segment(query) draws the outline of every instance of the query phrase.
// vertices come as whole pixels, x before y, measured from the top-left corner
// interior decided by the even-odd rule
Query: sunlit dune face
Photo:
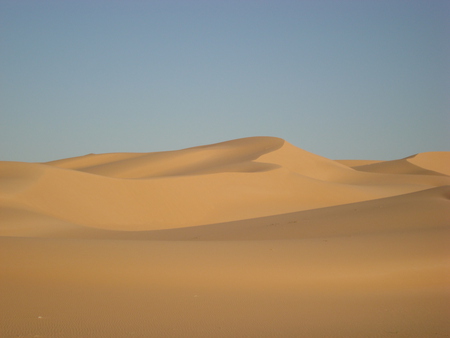
[[[393,161],[334,161],[302,150],[279,138],[255,137],[168,152],[95,154],[45,163],[0,162],[0,239],[2,312],[0,335],[5,336],[121,336],[237,337],[242,336],[349,337],[397,335],[407,337],[423,337],[450,332],[447,317],[448,292],[447,288],[450,178],[446,169],[450,166],[448,152],[424,153]]]

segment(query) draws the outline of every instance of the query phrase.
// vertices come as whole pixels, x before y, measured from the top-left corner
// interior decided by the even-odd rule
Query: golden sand
[[[449,263],[450,191],[450,152],[423,153],[393,161],[330,160],[300,149],[279,138],[254,137],[169,152],[94,154],[44,163],[0,162],[0,337],[437,337],[450,335]]]

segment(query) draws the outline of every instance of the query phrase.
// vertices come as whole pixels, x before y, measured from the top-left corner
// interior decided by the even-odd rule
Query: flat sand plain
[[[253,137],[168,152],[94,154],[44,163],[0,162],[0,337],[450,337],[449,257],[450,200],[450,152],[422,153],[394,161],[358,160],[332,160],[301,150],[278,137]]]

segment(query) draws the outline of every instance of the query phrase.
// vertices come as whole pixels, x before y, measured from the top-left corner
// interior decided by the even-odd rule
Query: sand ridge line
[[[97,228],[137,231],[177,228],[234,221],[371,200],[413,192],[450,184],[450,176],[410,173],[402,174],[363,172],[297,148],[281,139],[266,137],[254,137],[176,151],[158,153],[157,157],[168,157],[168,161],[154,161],[148,158],[155,154],[139,155],[105,164],[109,169],[117,173],[132,173],[145,178],[135,179],[121,178],[102,175],[44,164],[1,162],[0,184],[4,202],[0,202],[3,210],[9,210],[8,203],[15,202],[15,207],[2,218],[9,222],[32,221],[32,214],[46,217],[65,224],[76,224]],[[405,165],[404,161],[388,164],[399,168]],[[18,210],[22,207],[25,213],[22,219]]]

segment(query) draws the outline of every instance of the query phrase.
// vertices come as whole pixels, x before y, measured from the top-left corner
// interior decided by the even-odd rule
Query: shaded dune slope
[[[378,160],[334,160],[337,162],[345,165],[349,167],[353,167],[371,164],[383,162],[384,161]]]
[[[33,232],[33,219],[55,225],[60,224],[66,226],[78,225],[113,230],[140,231],[189,227],[255,218],[371,200],[423,190],[450,184],[450,177],[420,167],[405,160],[377,163],[368,166],[382,166],[389,169],[355,170],[345,165],[302,150],[281,139],[272,137],[251,137],[211,145],[166,152],[139,154],[113,154],[91,155],[45,163],[0,162],[0,206],[2,222],[10,227],[21,224],[22,234],[29,223],[29,231]],[[432,155],[435,162],[444,157],[445,153]]]
[[[278,138],[258,137],[221,142],[217,144],[163,152],[130,154],[126,153],[91,155],[70,159],[56,161],[45,163],[56,167],[72,169],[104,176],[122,178],[145,178],[187,175],[196,175],[210,173],[234,171],[239,172],[252,172],[269,170],[278,166],[253,161],[265,153],[273,151],[281,147],[285,141]]]
[[[446,153],[442,152],[444,154],[438,154],[441,156],[432,156],[431,153],[425,153],[412,156],[404,159],[381,162],[358,166],[353,167],[355,170],[372,173],[393,174],[429,175],[434,176],[442,176],[450,174],[450,173],[446,166],[450,166],[450,158],[447,159]]]
[[[442,229],[446,229],[450,223],[450,186],[443,186],[403,195],[323,208],[236,221],[171,229],[147,231],[119,231],[95,228],[73,224],[57,219],[27,211],[11,208],[5,211],[5,217],[10,220],[0,227],[0,232],[3,236],[24,237],[132,240],[196,241],[215,240],[287,240],[334,237],[363,236],[373,234],[380,234],[410,232],[421,232]]]
[[[0,162],[0,336],[7,337],[370,337],[433,337],[449,335],[448,292],[450,209],[450,152],[424,153],[393,161],[333,161],[300,149],[279,138],[255,137],[169,152],[94,154],[44,163]]]
[[[431,171],[436,172],[447,175],[450,175],[450,152],[440,151],[442,152],[432,152],[420,153],[406,158],[405,160],[412,164]]]

